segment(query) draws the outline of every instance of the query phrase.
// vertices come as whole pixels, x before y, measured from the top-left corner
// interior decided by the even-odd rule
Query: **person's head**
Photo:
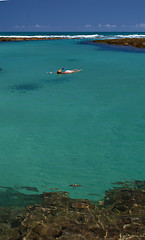
[[[63,69],[65,68],[63,68],[59,70],[58,69],[57,74],[61,74]]]

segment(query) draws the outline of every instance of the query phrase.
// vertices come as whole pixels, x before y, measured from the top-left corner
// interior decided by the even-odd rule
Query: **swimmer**
[[[51,73],[62,74],[67,74],[79,72],[83,70],[84,69],[78,69],[68,70],[62,71],[65,69],[63,68],[61,69],[56,72],[47,72],[47,74],[53,74]]]
[[[75,73],[81,71],[83,70],[81,69],[77,70],[79,69],[67,70],[63,71],[64,68],[63,68],[59,70],[58,69],[57,74],[66,74]]]

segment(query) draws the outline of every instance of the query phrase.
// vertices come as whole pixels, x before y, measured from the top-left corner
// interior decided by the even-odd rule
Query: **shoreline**
[[[40,38],[36,37],[0,37],[0,42],[11,42],[20,41],[24,41],[39,40],[52,40],[61,39],[65,39],[61,37],[51,37],[53,38],[47,37],[49,38],[45,37],[38,37]]]
[[[111,39],[95,40],[92,42],[97,43],[108,44],[113,45],[126,46],[130,46],[138,48],[145,48],[145,38],[124,38],[120,39]]]
[[[130,46],[138,48],[145,48],[145,38],[124,38],[120,39],[100,39],[92,40],[90,41],[94,43],[105,44],[111,45],[126,46]],[[71,39],[73,38],[65,37],[61,37],[62,36],[58,37],[0,37],[0,42],[9,42],[26,41],[30,41],[47,40],[54,40]],[[78,37],[72,39],[74,39],[79,39]]]
[[[62,36],[46,37],[34,37],[36,36],[32,37],[34,36],[26,37],[24,36],[20,37],[22,36],[14,37],[4,36],[2,37],[1,35],[0,40],[0,42],[7,42],[22,41],[26,41],[41,40],[56,40],[71,39],[69,40],[74,39],[86,39],[85,37],[81,37],[75,36],[72,37],[68,36]]]

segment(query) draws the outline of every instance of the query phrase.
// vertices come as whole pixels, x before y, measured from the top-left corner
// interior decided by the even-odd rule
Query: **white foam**
[[[2,37],[5,38],[29,38],[27,39],[32,38],[56,38],[71,39],[92,39],[99,38],[103,37],[103,36],[96,34],[92,34],[88,35],[30,35],[32,36],[26,35],[28,36],[24,35],[0,35],[1,39]]]
[[[63,35],[0,35],[0,38],[21,38],[19,39],[24,38],[28,39],[31,38],[39,38],[37,39],[42,38],[46,39],[49,38],[54,38],[58,39],[56,38],[67,39],[99,39],[97,38],[102,39],[112,39],[129,38],[145,38],[145,34],[140,34],[134,33],[136,34],[115,34],[117,35],[113,34],[109,34],[111,35],[107,34],[102,35],[100,34],[85,34],[87,35],[83,34],[69,35],[70,34],[66,35],[65,34]]]
[[[41,36],[37,35],[35,36],[31,35],[33,36],[19,35],[0,35],[1,38],[46,38],[49,36],[42,36],[44,35]]]
[[[115,35],[114,38],[145,38],[145,34],[130,34],[128,35]]]

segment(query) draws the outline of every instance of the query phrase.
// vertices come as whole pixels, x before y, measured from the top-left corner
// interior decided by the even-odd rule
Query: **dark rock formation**
[[[38,40],[49,40],[60,39],[62,38],[42,38],[44,37],[40,38],[32,37],[31,38],[23,37],[22,38],[18,37],[0,37],[0,42],[5,42],[14,41],[12,42],[17,41],[23,41]]]
[[[92,42],[98,43],[109,44],[116,45],[131,46],[139,48],[145,48],[145,38],[126,38],[122,39],[112,39],[100,40],[96,40]]]
[[[46,37],[39,37],[41,38],[33,37],[28,37],[30,38],[26,37],[0,37],[0,42],[10,42],[21,41],[25,41],[40,40],[52,40],[65,39],[69,39],[66,37],[67,38],[62,37],[64,38],[60,37],[52,37],[54,38]]]
[[[87,200],[70,199],[67,192],[54,192],[44,193],[41,195],[34,195],[36,198],[36,204],[29,205],[29,200],[28,205],[24,208],[20,207],[10,208],[0,208],[0,240],[51,240],[55,239],[60,240],[101,240],[106,239],[114,240],[145,239],[145,182],[135,181],[132,183],[118,183],[122,186],[106,191],[104,199],[95,204]],[[25,195],[15,192],[16,196],[22,200],[22,195],[25,199]],[[30,199],[32,200],[32,195],[30,195]]]

